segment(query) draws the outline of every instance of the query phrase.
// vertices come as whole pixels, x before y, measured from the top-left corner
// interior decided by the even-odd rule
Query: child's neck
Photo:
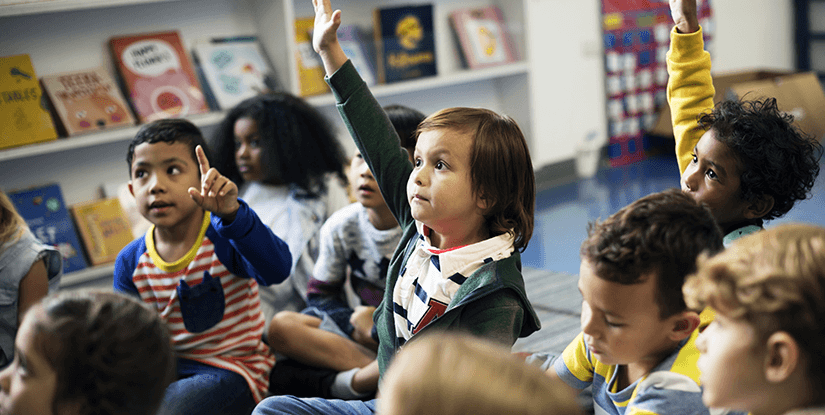
[[[197,240],[204,219],[205,211],[198,209],[194,214],[174,225],[170,227],[163,227],[155,226],[153,234],[155,248],[159,256],[166,262],[174,262],[186,255]]]
[[[489,231],[484,227],[480,227],[473,229],[469,229],[462,232],[450,231],[452,232],[438,232],[431,228],[428,236],[433,247],[443,250],[458,247],[470,245],[483,241],[490,238]]]
[[[641,361],[617,366],[617,390],[623,390],[635,382],[648,374],[657,366],[676,350],[678,343],[674,343],[673,347],[663,350],[655,355],[649,356]]]
[[[382,208],[366,208],[369,222],[371,223],[374,228],[380,231],[391,229],[399,225],[392,213],[385,204]]]

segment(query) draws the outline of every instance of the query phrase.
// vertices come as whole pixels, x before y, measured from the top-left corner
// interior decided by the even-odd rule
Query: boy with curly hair
[[[670,0],[671,12],[675,26],[671,34],[671,46],[667,56],[669,78],[667,91],[676,142],[676,150],[681,176],[681,188],[695,199],[708,205],[725,234],[725,246],[739,237],[762,229],[763,221],[782,217],[799,201],[808,197],[820,169],[819,163],[822,147],[793,124],[793,116],[780,112],[775,98],[747,101],[725,101],[714,107],[713,103],[714,91],[710,72],[711,64],[710,54],[704,50],[702,31],[698,24],[696,0]]]

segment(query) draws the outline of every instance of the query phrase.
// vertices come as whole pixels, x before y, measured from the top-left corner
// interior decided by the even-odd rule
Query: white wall
[[[588,132],[596,131],[606,144],[605,100],[601,34],[601,0],[528,0],[526,15],[528,31],[528,49],[532,62],[533,107],[536,131],[551,131],[548,137],[533,136],[532,156],[535,168],[551,163],[573,158],[577,144]],[[715,24],[712,50],[713,72],[722,72],[752,69],[794,69],[794,21],[792,0],[714,0],[712,4]]]

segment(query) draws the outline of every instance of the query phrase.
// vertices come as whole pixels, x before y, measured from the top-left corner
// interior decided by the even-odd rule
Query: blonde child
[[[154,310],[138,301],[116,293],[68,291],[50,295],[30,308],[23,318],[15,344],[17,352],[11,365],[0,372],[0,413],[13,415],[72,414],[79,415],[156,415],[162,396],[174,373],[174,356],[169,335],[164,323]]]
[[[695,308],[709,306],[716,310],[716,318],[698,337],[696,345],[701,354],[699,360],[704,402],[709,406],[750,412],[754,415],[825,414],[825,370],[823,366],[825,354],[825,229],[813,225],[785,224],[740,239],[717,256],[700,258],[697,273],[689,277],[684,287],[684,295],[689,305]]]
[[[532,234],[535,199],[535,180],[526,140],[514,120],[488,110],[469,108],[449,108],[432,114],[420,124],[412,166],[405,151],[399,149],[397,136],[386,115],[341,49],[335,33],[341,21],[341,11],[332,12],[329,0],[313,1],[316,13],[313,45],[321,57],[342,117],[378,184],[387,204],[403,230],[402,239],[391,260],[383,299],[374,316],[379,343],[376,363],[366,367],[353,377],[353,389],[359,392],[358,383],[379,378],[396,352],[417,334],[437,330],[461,330],[511,346],[518,337],[528,335],[538,329],[539,323],[524,290],[519,251],[525,248]],[[258,405],[255,413],[373,413],[376,401],[329,401],[311,398],[272,397]]]
[[[49,293],[57,290],[62,276],[63,261],[60,253],[53,247],[44,244],[37,240],[6,194],[0,190],[0,368],[10,364],[14,357],[14,341],[20,321],[26,310]]]

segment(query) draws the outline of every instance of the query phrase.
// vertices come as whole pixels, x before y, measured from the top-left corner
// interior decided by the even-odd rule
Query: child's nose
[[[593,337],[599,337],[596,334],[597,329],[593,315],[592,311],[589,310],[586,305],[583,304],[582,308],[581,317],[581,324],[582,332],[587,335]]]
[[[426,169],[420,168],[419,169],[415,169],[411,174],[414,182],[416,185],[421,186],[425,185],[427,182],[427,176],[425,170]]]
[[[152,175],[150,179],[151,180],[149,189],[152,194],[163,192],[164,188],[165,188],[162,180],[160,176],[158,175]]]
[[[699,173],[699,169],[694,167],[688,166],[683,175],[682,184],[683,182],[682,191],[696,191],[698,187],[698,181],[701,176]]]

